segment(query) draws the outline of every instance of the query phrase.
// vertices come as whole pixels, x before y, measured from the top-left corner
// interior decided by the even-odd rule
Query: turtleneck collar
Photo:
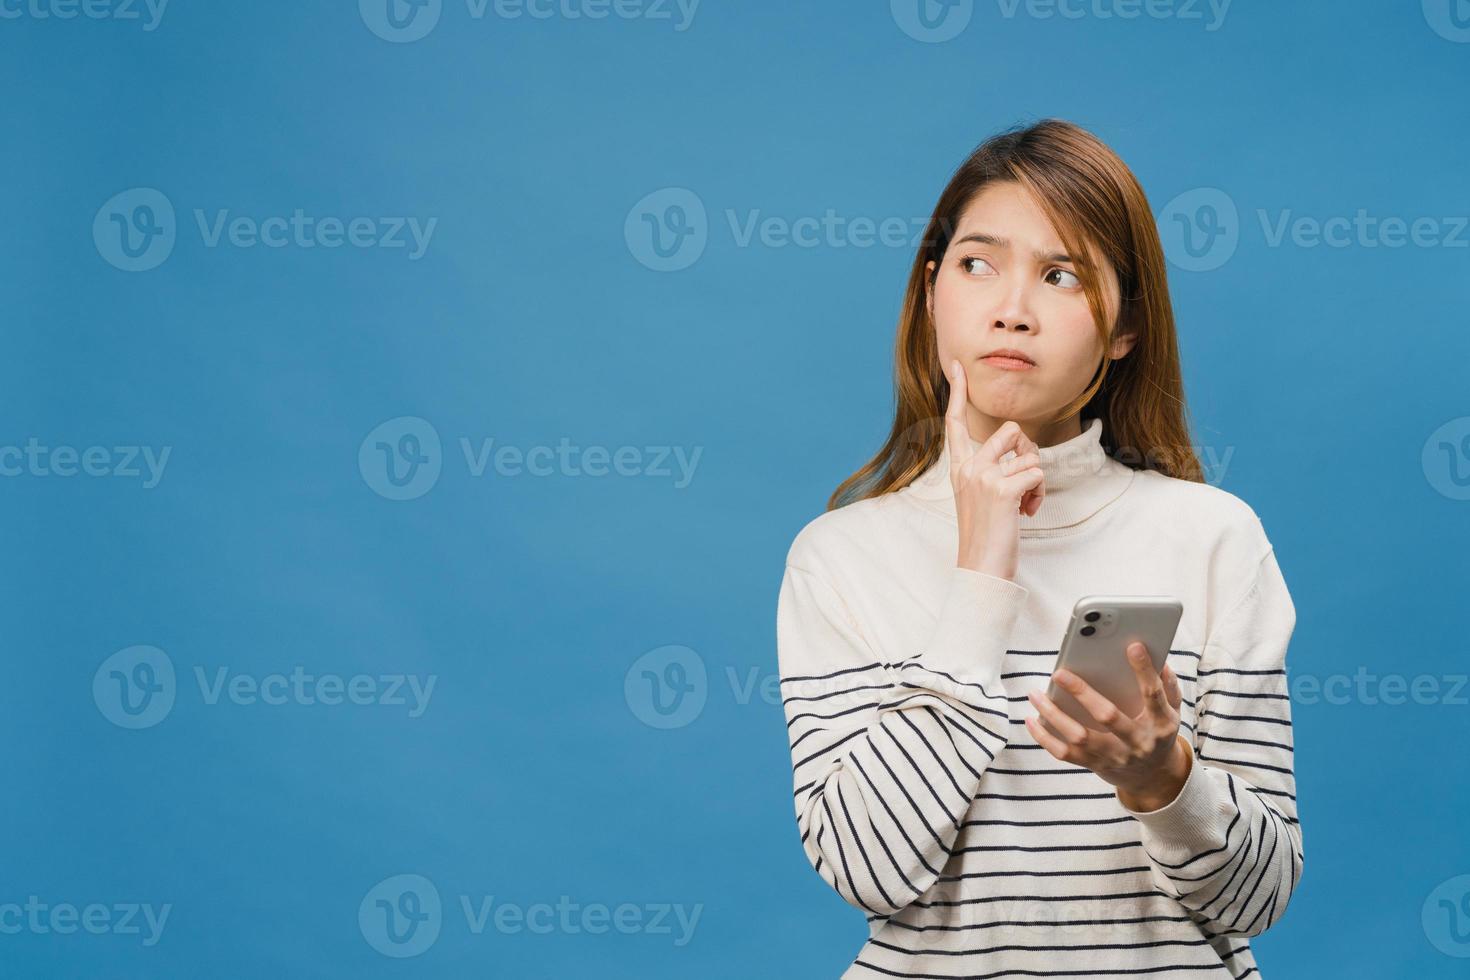
[[[1081,433],[1061,443],[1038,448],[1045,482],[1045,495],[1035,516],[1019,515],[1021,532],[1066,528],[1080,524],[1117,498],[1128,488],[1135,475],[1134,470],[1108,456],[1101,444],[1103,421],[1100,417],[1087,420]],[[945,445],[938,460],[917,477],[903,490],[933,510],[955,521],[955,506],[949,470],[950,456],[947,432]],[[971,444],[977,452],[983,444],[972,439]]]

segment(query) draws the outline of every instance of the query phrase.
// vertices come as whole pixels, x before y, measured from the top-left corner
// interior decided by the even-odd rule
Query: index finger
[[[948,372],[950,383],[950,393],[945,415],[945,429],[948,439],[952,467],[957,467],[973,455],[972,441],[969,433],[967,411],[968,403],[966,375],[958,360],[952,360]]]
[[[1009,452],[1017,457],[1031,453],[1039,453],[1039,446],[1016,424],[1014,433],[999,444],[1011,447],[1000,450],[997,455],[997,462],[1003,461]]]
[[[1062,668],[1052,676],[1059,686],[1073,697],[1099,725],[1126,743],[1131,744],[1135,730],[1134,722],[1110,700],[1090,686],[1083,678],[1066,668]]]
[[[1163,681],[1159,673],[1154,667],[1146,645],[1136,641],[1128,646],[1128,659],[1136,675],[1144,703],[1145,711],[1160,716],[1167,715],[1168,704]]]

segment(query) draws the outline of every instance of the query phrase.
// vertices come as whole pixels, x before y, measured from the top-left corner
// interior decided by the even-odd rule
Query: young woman
[[[797,535],[788,553],[778,606],[778,650],[801,842],[811,866],[845,900],[866,913],[870,935],[843,977],[1258,976],[1248,941],[1281,919],[1303,869],[1285,658],[1296,615],[1271,545],[1255,512],[1236,496],[1204,482],[1187,435],[1178,351],[1161,247],[1146,196],[1125,163],[1093,135],[1064,121],[1048,120],[989,139],[963,163],[939,198],[910,276],[896,344],[897,413],[887,443]],[[1165,593],[1183,601],[1183,619],[1160,672],[1139,643],[1128,651],[1145,707],[1132,717],[1055,663],[1059,642],[1079,596]],[[1065,715],[1043,692],[1053,677],[1099,724],[1095,731]]]

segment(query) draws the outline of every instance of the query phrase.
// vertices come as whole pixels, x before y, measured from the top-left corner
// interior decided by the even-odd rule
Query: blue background
[[[171,3],[153,31],[137,20],[42,17],[7,0],[0,30],[5,306],[0,445],[172,447],[162,480],[20,471],[2,478],[5,592],[0,902],[172,904],[160,942],[120,934],[0,933],[0,973],[29,977],[660,977],[837,976],[866,936],[866,925],[804,863],[795,826],[782,709],[761,694],[775,673],[774,608],[786,547],[838,483],[880,446],[890,420],[892,338],[912,245],[741,243],[729,217],[925,219],[951,171],[978,141],[1009,125],[1058,115],[1094,130],[1136,170],[1156,211],[1201,187],[1222,190],[1238,209],[1238,245],[1215,269],[1170,271],[1196,442],[1229,462],[1217,480],[1262,516],[1298,607],[1292,675],[1463,675],[1468,502],[1456,495],[1467,454],[1467,231],[1452,245],[1271,245],[1258,217],[1370,216],[1448,220],[1469,213],[1465,105],[1470,49],[1431,3],[1233,4],[1222,23],[1179,17],[1043,16],[978,2],[964,31],[939,43],[911,37],[886,3],[702,2],[684,31],[669,19],[479,18],[452,0],[422,40],[385,41],[354,3]],[[1420,918],[1431,891],[1469,870],[1465,703],[1388,705],[1360,698],[1294,708],[1307,872],[1284,920],[1254,944],[1267,977],[1462,976],[1470,950]],[[193,213],[438,219],[428,249],[207,246]],[[310,674],[437,676],[427,711],[380,705],[207,703],[194,670],[263,676],[300,666]],[[630,447],[644,468],[662,445],[702,451],[687,487],[671,476],[472,475],[459,440],[519,446]],[[699,907],[691,942],[674,933],[468,928],[459,901]],[[425,876],[444,902],[438,940],[412,959],[377,953],[357,915],[375,885],[399,873]],[[158,723],[132,731],[111,722],[92,681],[110,655],[139,643],[158,647],[177,671],[176,701]],[[158,189],[177,212],[173,252],[149,271],[120,270],[92,235],[99,209],[133,187]],[[390,500],[358,450],[380,422],[421,417],[442,440],[438,482],[414,500]],[[642,199],[684,187],[706,208],[703,251],[682,269],[662,271],[624,227]],[[697,715],[670,729],[637,697],[640,656],[672,644],[706,673]],[[1449,422],[1453,457],[1432,435]]]

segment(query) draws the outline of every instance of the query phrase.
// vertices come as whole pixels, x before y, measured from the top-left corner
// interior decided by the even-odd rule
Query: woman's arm
[[[839,594],[817,573],[788,562],[781,587],[777,618],[781,687],[792,758],[797,823],[808,862],[848,903],[877,915],[890,916],[911,903],[936,881],[949,856],[984,771],[1009,740],[1009,712],[999,672],[1007,640],[1029,593],[1013,581],[960,567],[953,568],[933,633],[916,656],[892,664],[865,639]]]
[[[1218,622],[1203,646],[1198,675],[1198,711],[1192,764],[1177,797],[1163,807],[1145,812],[1129,810],[1142,827],[1142,840],[1157,884],[1194,912],[1218,935],[1257,936],[1281,917],[1301,876],[1304,858],[1294,781],[1292,724],[1285,661],[1296,613],[1273,552],[1268,545],[1248,586]]]

